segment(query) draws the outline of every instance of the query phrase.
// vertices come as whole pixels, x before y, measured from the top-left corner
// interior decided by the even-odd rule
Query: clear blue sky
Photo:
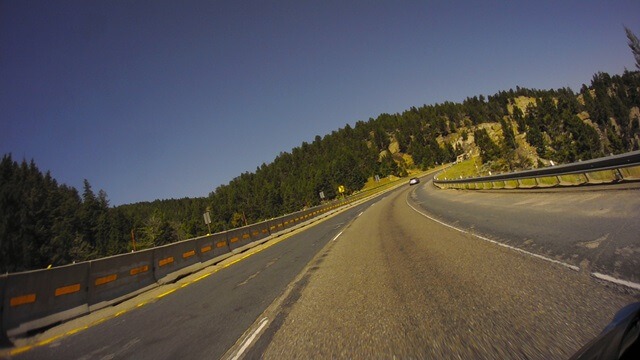
[[[79,188],[86,177],[95,189],[105,189],[113,205],[164,198],[204,196],[241,173],[270,162],[280,153],[349,124],[385,113],[397,113],[414,106],[446,101],[461,101],[468,96],[487,95],[518,86],[545,89],[569,86],[576,90],[599,70],[615,74],[634,69],[633,57],[627,46],[623,23],[640,36],[640,1],[298,1],[54,1],[0,0],[0,153],[12,153],[15,160],[34,159],[41,170],[49,170],[58,181]]]

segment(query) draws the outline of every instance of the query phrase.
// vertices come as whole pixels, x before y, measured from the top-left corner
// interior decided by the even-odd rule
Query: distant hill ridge
[[[589,87],[584,84],[577,94],[570,89],[540,90],[517,87],[485,98],[481,95],[468,98],[461,103],[448,102],[411,108],[399,114],[382,114],[375,118],[349,125],[279,155],[269,164],[263,164],[254,171],[241,174],[228,184],[219,186],[208,197],[164,200],[109,207],[106,194],[102,191],[95,195],[86,181],[81,197],[76,189],[58,185],[48,174],[42,174],[32,162],[19,164],[6,155],[0,164],[0,207],[1,271],[14,271],[56,265],[130,251],[132,228],[139,248],[154,246],[207,233],[201,214],[210,210],[214,232],[288,213],[318,204],[320,190],[329,199],[336,197],[337,185],[344,185],[349,193],[359,190],[371,176],[403,175],[416,168],[424,169],[455,160],[458,155],[479,155],[486,169],[505,171],[537,167],[549,162],[564,163],[640,149],[640,73],[625,71],[623,75],[595,74]]]

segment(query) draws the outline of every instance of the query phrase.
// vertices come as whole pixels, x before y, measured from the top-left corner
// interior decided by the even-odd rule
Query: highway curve
[[[640,284],[640,193],[640,188],[634,184],[622,185],[552,189],[548,190],[500,191],[474,191],[440,190],[433,186],[421,186],[410,196],[413,203],[431,216],[458,227],[522,249],[546,256],[580,268],[584,271],[597,272]]]
[[[91,316],[74,320],[17,344],[25,350],[14,359],[85,359],[260,358],[531,358],[535,359],[566,358],[599,333],[621,306],[640,300],[638,292],[593,278],[593,270],[633,281],[638,280],[637,252],[639,248],[637,216],[639,197],[628,192],[490,193],[437,190],[425,180],[418,186],[406,186],[356,206],[283,239],[277,239],[251,251],[260,250],[252,256],[244,254],[225,263]],[[577,267],[580,271],[483,240],[474,233]],[[427,217],[470,231],[464,234]]]
[[[28,339],[18,340],[13,351],[21,352],[14,359],[218,359],[234,344],[261,313],[286,289],[288,284],[299,274],[313,257],[350,221],[369,205],[366,201],[323,221],[318,221],[290,234],[278,237],[271,241],[179,281],[156,289],[114,307],[109,307],[87,316],[60,325]]]
[[[537,359],[567,358],[600,332],[620,307],[639,300],[637,292],[596,280],[586,271],[579,271],[507,248],[455,230],[428,219],[410,207],[409,203],[424,212],[418,205],[433,197],[431,185],[422,183],[417,189],[407,187],[373,204],[351,223],[336,240],[329,243],[318,258],[311,262],[299,278],[299,289],[288,296],[296,301],[284,299],[276,314],[261,330],[253,348],[247,351],[248,359],[263,355],[266,359],[301,358],[521,358]],[[440,199],[446,215],[449,205]],[[496,216],[485,211],[484,217]],[[485,195],[490,202],[494,195]]]

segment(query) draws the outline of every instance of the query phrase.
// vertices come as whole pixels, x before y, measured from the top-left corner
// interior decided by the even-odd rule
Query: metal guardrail
[[[474,189],[502,189],[525,188],[538,188],[560,186],[573,186],[587,184],[598,184],[640,180],[640,150],[627,153],[562,165],[510,173],[468,178],[439,180],[434,177],[434,184],[441,188]]]

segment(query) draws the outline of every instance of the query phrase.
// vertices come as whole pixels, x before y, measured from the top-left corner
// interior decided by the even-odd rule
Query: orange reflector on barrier
[[[74,293],[80,291],[80,284],[73,284],[75,285],[71,285],[58,288],[55,291],[55,297],[59,296]]]
[[[98,278],[95,280],[95,284],[96,286],[111,282],[115,281],[117,278],[117,274],[113,274],[107,276]]]
[[[204,253],[212,250],[212,247],[210,246],[206,246],[201,248],[201,252]]]
[[[237,237],[235,237],[229,240],[231,241],[229,242],[233,243],[238,241],[240,239]]]
[[[195,250],[191,250],[191,251],[183,253],[182,255],[183,259],[184,257],[185,259],[195,255]]]
[[[262,233],[267,233],[268,231],[268,229],[264,228],[266,229],[262,229]]]
[[[36,294],[26,294],[28,295],[19,296],[11,298],[10,302],[10,306],[13,307],[26,304],[33,303],[36,301]]]
[[[222,248],[221,247],[227,246],[227,242],[225,241],[223,241],[216,244],[217,249],[218,248]]]
[[[286,221],[285,220],[284,225],[288,225],[288,223],[290,222]]]
[[[270,229],[270,230],[274,230],[277,228],[275,226],[271,226]]]
[[[131,276],[148,271],[149,268],[148,265],[144,265],[144,266],[136,268],[134,268],[130,270],[130,274]]]
[[[276,226],[281,227],[283,227],[283,225],[284,224],[280,223]]]
[[[159,266],[164,266],[173,262],[174,262],[174,258],[172,257],[167,257],[169,258],[162,259],[158,261]]]
[[[258,233],[260,232],[256,231],[252,233],[252,236],[256,236],[260,234]]]
[[[246,234],[242,235],[243,240],[244,239],[246,239],[250,238],[250,234]]]

